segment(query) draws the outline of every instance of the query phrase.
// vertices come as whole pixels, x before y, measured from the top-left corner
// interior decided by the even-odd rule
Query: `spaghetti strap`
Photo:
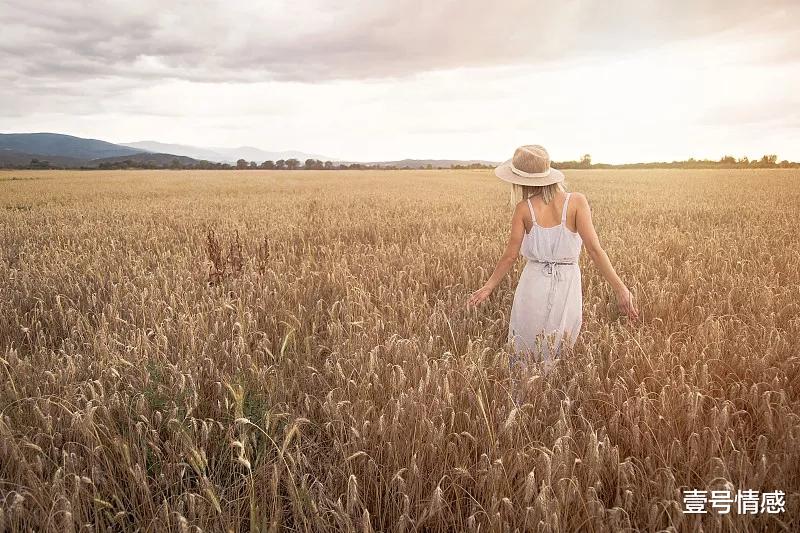
[[[570,197],[571,193],[567,193],[566,196],[563,206],[562,211],[562,215],[561,220],[562,224],[566,224],[567,212],[568,204]]]
[[[527,204],[528,204],[532,219],[532,221],[535,225],[536,221],[536,220],[530,199],[531,198],[527,198]]]

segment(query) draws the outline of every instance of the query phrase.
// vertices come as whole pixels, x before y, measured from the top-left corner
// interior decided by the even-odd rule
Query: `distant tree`
[[[175,158],[174,160],[173,158],[170,164],[170,168],[174,170],[182,168],[182,164],[179,160]],[[127,162],[130,163],[130,161]]]
[[[29,168],[34,169],[46,169],[51,167],[50,162],[46,160],[41,160],[34,158],[30,160]]]
[[[286,165],[289,170],[294,170],[298,168],[300,164],[299,160],[298,160],[294,158],[289,158],[291,159],[286,160]]]
[[[252,169],[256,169],[258,168],[258,164],[254,161],[251,161],[249,164],[249,168]]]
[[[425,165],[425,169],[431,170],[432,168],[433,170],[433,165],[429,163]]]
[[[269,160],[262,162],[261,167],[263,169],[273,169],[275,168],[275,164],[272,160]]]
[[[329,170],[333,169],[333,163],[330,161],[325,161],[324,164],[324,169]]]
[[[769,154],[771,155],[765,155],[761,158],[760,163],[763,166],[775,166],[777,162],[777,155],[773,154]]]
[[[247,161],[243,159],[238,159],[236,165],[238,170],[239,169],[246,169],[248,165]]]
[[[306,160],[304,164],[304,168],[308,170],[314,169],[315,170],[319,170],[323,169],[323,165],[322,161],[315,159],[311,159],[311,158]]]
[[[278,169],[282,169],[286,167],[286,161],[282,159],[280,159],[275,162],[275,168]]]
[[[749,165],[749,158],[746,156],[742,156],[738,161],[738,163],[745,165]]]
[[[728,165],[732,165],[736,164],[736,160],[733,156],[727,155],[725,155],[720,159],[720,163],[723,164]]]
[[[587,153],[582,156],[580,162],[581,166],[588,168],[591,167],[591,155]]]

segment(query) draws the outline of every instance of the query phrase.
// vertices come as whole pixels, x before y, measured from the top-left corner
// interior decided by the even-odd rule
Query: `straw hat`
[[[547,185],[563,181],[565,177],[562,172],[550,166],[550,158],[546,149],[539,145],[526,145],[516,148],[513,157],[495,168],[495,175],[501,179],[514,184],[540,186]]]

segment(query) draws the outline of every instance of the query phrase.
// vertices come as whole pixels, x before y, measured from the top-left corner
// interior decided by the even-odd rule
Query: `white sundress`
[[[582,246],[581,236],[567,229],[566,224],[567,207],[571,193],[567,193],[563,206],[560,225],[550,227],[540,227],[537,223],[530,199],[527,200],[533,223],[530,232],[525,234],[521,245],[520,254],[527,259],[515,291],[510,318],[508,338],[512,348],[512,353],[509,363],[512,368],[520,357],[543,363],[544,372],[548,371],[554,363],[553,359],[559,356],[563,339],[572,346],[576,340],[582,324],[582,296],[581,275],[578,262]]]

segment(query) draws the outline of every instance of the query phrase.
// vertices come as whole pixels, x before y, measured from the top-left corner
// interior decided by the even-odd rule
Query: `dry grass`
[[[588,194],[602,241],[619,272],[637,293],[643,324],[634,330],[618,318],[611,293],[583,254],[584,326],[577,346],[550,375],[527,378],[525,404],[513,410],[504,342],[518,268],[481,309],[464,310],[465,299],[489,274],[505,243],[510,215],[507,190],[487,172],[149,172],[89,173],[0,171],[0,530],[196,530],[353,530],[575,531],[693,529],[755,531],[800,529],[800,177],[793,171],[569,171],[568,184]],[[786,491],[785,514],[684,516],[681,488],[727,488]]]

